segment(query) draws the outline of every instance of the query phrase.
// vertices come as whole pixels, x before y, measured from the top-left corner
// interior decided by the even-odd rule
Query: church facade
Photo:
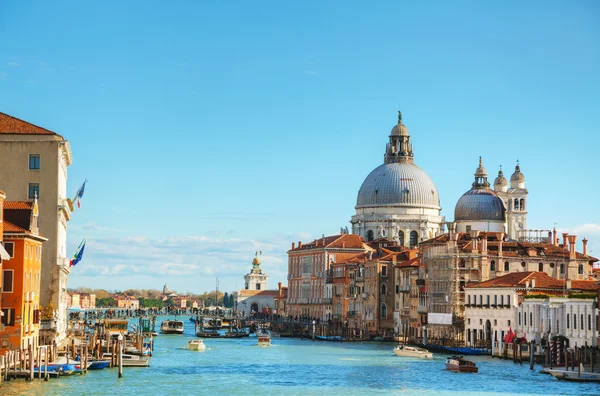
[[[261,262],[257,255],[252,262],[252,268],[250,272],[244,276],[245,282],[245,288],[237,293],[236,310],[247,315],[253,313],[272,313],[275,308],[275,297],[279,294],[277,290],[267,290],[267,286],[268,276],[262,272],[262,269],[260,268]]]

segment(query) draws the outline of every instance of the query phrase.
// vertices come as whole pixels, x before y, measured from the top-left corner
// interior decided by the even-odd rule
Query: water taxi
[[[478,369],[475,364],[475,363],[464,359],[462,356],[453,356],[448,358],[445,364],[447,370],[459,372],[472,373],[477,373]]]
[[[179,320],[164,320],[161,324],[160,328],[160,332],[164,334],[183,334],[184,332],[184,322]]]
[[[195,340],[190,340],[187,345],[187,348],[191,350],[198,351],[202,351],[206,350],[206,346],[202,340],[197,340],[199,339]]]
[[[421,348],[403,345],[404,344],[400,344],[393,349],[396,356],[410,357],[423,358],[432,358],[433,354],[426,350]]]
[[[263,347],[267,347],[271,345],[271,340],[270,333],[267,331],[269,330],[261,329],[257,331],[258,345],[259,346]]]
[[[149,356],[142,356],[126,354],[122,354],[122,367],[149,367]],[[112,357],[112,353],[104,353],[101,359],[111,361]]]

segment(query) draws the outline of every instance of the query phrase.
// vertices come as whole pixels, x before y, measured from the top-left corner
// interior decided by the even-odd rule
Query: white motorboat
[[[160,328],[160,332],[164,334],[183,334],[184,332],[184,323],[183,321],[175,320],[164,320],[161,324]]]
[[[122,354],[122,367],[148,367],[150,362],[149,356],[142,356],[126,354]],[[112,358],[112,353],[104,353],[101,359],[110,361]],[[117,358],[118,360],[118,355]]]
[[[267,347],[271,345],[271,337],[269,331],[264,329],[258,329],[256,333],[258,340],[258,346],[265,347]]]
[[[426,350],[421,348],[403,345],[404,344],[400,344],[393,349],[395,355],[400,356],[406,357],[427,358],[432,358],[433,354]]]
[[[196,339],[194,340],[190,340],[187,345],[187,348],[191,350],[198,351],[203,351],[206,349],[206,345],[204,343],[201,339]]]

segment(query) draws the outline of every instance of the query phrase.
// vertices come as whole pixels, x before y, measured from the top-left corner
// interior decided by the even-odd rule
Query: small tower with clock
[[[522,231],[526,230],[527,224],[527,211],[528,207],[527,200],[528,191],[525,187],[525,177],[521,172],[518,160],[514,172],[511,177],[509,186],[503,175],[501,170],[494,184],[494,188],[498,194],[504,201],[506,208],[507,235],[510,240],[518,240],[526,234]]]

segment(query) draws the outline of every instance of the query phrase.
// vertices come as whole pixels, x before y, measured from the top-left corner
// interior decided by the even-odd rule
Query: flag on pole
[[[72,260],[70,260],[70,267],[74,266],[80,261],[81,261],[84,251],[86,241],[85,238],[84,238],[77,249]]]
[[[86,178],[82,185],[78,190],[74,199],[73,202],[77,201],[77,205],[79,209],[80,207],[80,200],[83,196],[85,188],[85,186],[88,180]]]

